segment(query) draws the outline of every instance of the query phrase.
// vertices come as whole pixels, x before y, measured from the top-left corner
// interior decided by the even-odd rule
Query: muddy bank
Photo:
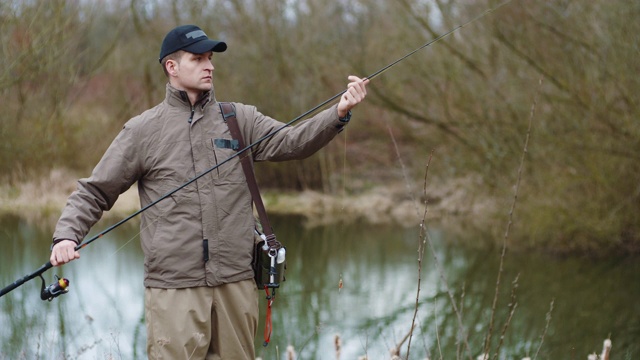
[[[494,209],[494,204],[488,199],[481,199],[471,194],[468,190],[474,183],[469,179],[440,184],[430,185],[425,193],[421,186],[415,186],[410,189],[403,183],[387,184],[353,194],[326,194],[315,191],[307,191],[291,193],[285,192],[265,191],[264,195],[265,205],[270,213],[303,215],[306,220],[306,225],[311,227],[339,222],[364,222],[374,224],[395,224],[407,227],[419,225],[423,218],[430,220],[446,221],[463,217],[476,219]]]
[[[422,184],[411,184],[395,183],[350,193],[326,194],[317,191],[285,192],[277,190],[263,190],[263,196],[268,212],[281,215],[297,215],[305,217],[305,225],[310,227],[340,222],[362,221],[374,224],[398,224],[404,226],[417,226],[425,215],[428,220],[436,219],[444,221],[462,216],[477,219],[479,216],[493,211],[495,205],[491,200],[474,196],[470,191],[476,184],[473,179],[458,179],[444,184],[429,184],[425,193]],[[75,189],[77,177],[62,170],[55,170],[35,181],[0,185],[0,216],[13,215],[42,226],[53,227],[57,220],[69,194]],[[104,218],[121,218],[131,214],[140,208],[136,185],[121,195],[111,211],[105,213]]]

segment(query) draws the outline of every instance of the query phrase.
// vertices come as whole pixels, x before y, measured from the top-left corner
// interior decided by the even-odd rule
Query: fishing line
[[[139,227],[139,231],[128,239],[125,243],[118,248],[110,255],[109,256],[111,257],[115,255],[119,252],[135,239],[139,237],[142,232],[146,230],[153,225],[156,224],[165,216],[168,209],[166,209],[154,219],[148,222],[150,223],[145,226],[146,227]],[[180,199],[174,199],[175,203],[179,204],[182,199],[184,199],[184,197]]]
[[[310,109],[271,132],[261,137],[221,162],[198,175],[152,202],[100,232],[89,239],[82,242],[75,247],[75,251],[79,251],[98,239],[109,233],[138,215],[181,190],[215,170],[219,168],[264,141],[274,136],[281,131],[286,128],[315,112],[346,93],[349,89],[345,89]],[[494,7],[488,9],[472,19],[437,37],[425,43],[412,51],[383,67],[366,77],[369,81],[384,73],[392,67],[425,48],[445,38],[463,28],[475,22],[512,1],[508,0]],[[49,261],[35,271],[17,280],[8,286],[0,290],[0,298],[4,295],[28,281],[39,276],[49,269],[53,267]]]
[[[345,206],[345,202],[347,194],[346,195],[347,179],[347,154],[348,132],[347,134],[348,129],[346,128],[345,127],[344,134],[344,141],[343,156],[342,163],[343,161],[343,166],[342,197],[342,205],[341,210],[343,210],[344,212]]]

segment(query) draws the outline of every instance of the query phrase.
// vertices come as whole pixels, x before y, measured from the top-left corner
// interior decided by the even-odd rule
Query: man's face
[[[175,74],[172,84],[177,88],[192,94],[198,94],[204,91],[208,91],[212,89],[212,74],[214,67],[211,61],[212,55],[212,51],[201,54],[196,54],[184,52],[180,60],[174,64]]]

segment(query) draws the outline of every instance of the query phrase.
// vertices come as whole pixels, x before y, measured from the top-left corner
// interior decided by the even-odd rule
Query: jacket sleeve
[[[137,179],[140,173],[139,158],[139,153],[136,148],[134,129],[126,125],[111,144],[89,178],[80,179],[77,184],[77,188],[69,197],[56,226],[53,237],[54,243],[64,239],[69,239],[80,243],[92,227],[101,217],[103,212],[111,209],[121,193],[125,192]]]
[[[303,159],[313,154],[330,142],[343,128],[347,123],[339,120],[337,112],[337,105],[335,105],[294,126],[288,126],[258,144],[252,149],[254,160],[259,161],[281,161],[297,159]],[[240,124],[248,145],[283,127],[285,124],[262,114],[255,107],[240,104],[236,104]]]

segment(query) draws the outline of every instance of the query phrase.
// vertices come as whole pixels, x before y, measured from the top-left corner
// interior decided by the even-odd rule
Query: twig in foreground
[[[425,196],[425,203],[424,210],[420,226],[420,241],[418,249],[418,279],[414,312],[412,320],[411,331],[408,342],[406,359],[408,360],[409,358],[412,336],[412,332],[416,324],[416,319],[419,306],[419,298],[421,287],[421,280],[422,264],[424,257],[424,245],[428,235],[426,224],[426,217],[428,209],[427,204],[427,198],[426,194],[428,171],[433,155],[433,150],[430,155],[426,166],[423,189]]]
[[[550,324],[551,318],[551,314],[553,310],[554,302],[556,300],[552,300],[550,304],[550,307],[548,312],[546,316],[546,325],[542,334],[541,337],[540,343],[536,352],[533,359],[535,360],[537,357],[542,347],[543,342]]]
[[[537,99],[542,81],[540,78],[539,82],[539,86],[534,96],[529,118],[525,141],[520,163],[519,166],[513,200],[509,213],[509,217],[507,226],[503,240],[502,252],[501,253],[497,278],[488,331],[485,340],[484,353],[489,359],[491,342],[495,317],[497,301],[499,296],[499,290],[501,281],[501,277],[504,270],[504,262],[510,230],[513,223],[513,215],[515,210],[525,157],[528,152],[528,146],[535,110],[537,103]]]

